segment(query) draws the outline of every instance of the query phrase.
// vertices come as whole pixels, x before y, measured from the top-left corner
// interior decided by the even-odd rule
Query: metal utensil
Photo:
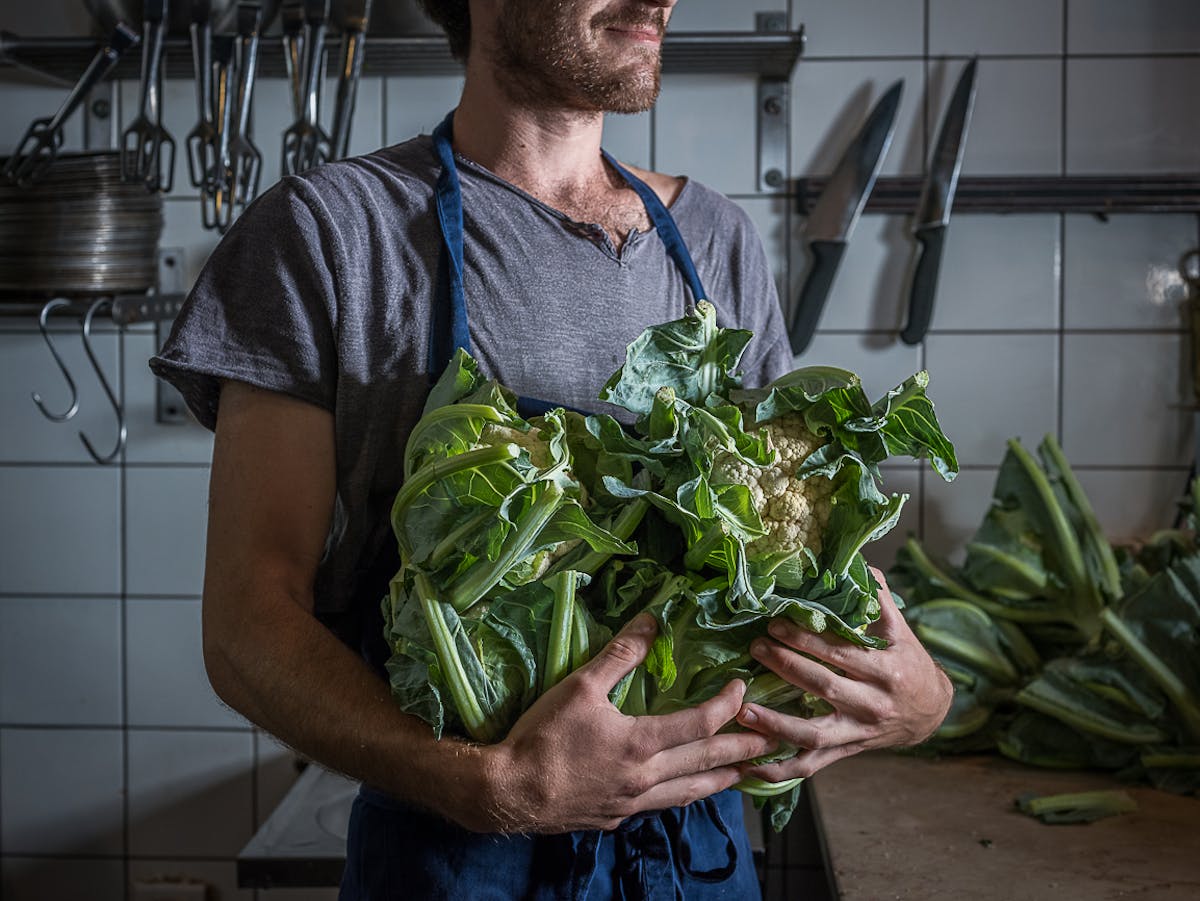
[[[371,0],[346,0],[340,23],[342,30],[341,58],[338,85],[330,134],[332,159],[342,159],[348,155],[351,123],[355,107],[357,90],[363,64],[365,36],[368,28],[372,5]]]
[[[329,0],[305,0],[303,114],[284,132],[283,147],[283,172],[290,174],[299,173],[328,161],[330,153],[330,139],[319,124],[319,96],[326,26],[328,20]]]
[[[304,20],[304,6],[302,0],[288,0],[282,5],[280,14],[283,34],[284,59],[286,74],[290,87],[292,102],[293,119],[299,119],[304,113],[303,90],[303,60],[302,56]]]
[[[41,178],[53,163],[63,143],[63,125],[88,95],[111,71],[125,51],[137,43],[137,34],[123,23],[117,23],[109,39],[98,51],[53,117],[35,118],[4,166],[3,176],[23,187],[31,185]]]
[[[213,119],[212,26],[212,0],[193,0],[190,31],[196,89],[198,122],[186,138],[190,182],[196,187],[202,187],[217,163],[216,128]]]
[[[238,4],[238,37],[236,43],[236,61],[238,84],[235,126],[229,142],[230,170],[234,200],[243,206],[249,203],[257,194],[261,169],[262,155],[249,136],[249,120],[254,83],[258,64],[259,34],[262,10],[258,3],[244,2]]]
[[[870,193],[892,139],[904,81],[898,79],[872,109],[866,121],[836,166],[808,219],[804,232],[814,262],[807,274],[789,324],[789,336],[793,353],[801,354],[811,341],[849,238]]]
[[[914,220],[913,233],[920,246],[909,293],[908,320],[900,335],[903,342],[912,345],[922,341],[930,324],[941,259],[965,149],[965,140],[974,106],[977,63],[977,58],[970,61],[961,74],[940,127],[928,175],[924,184]]]
[[[142,181],[150,191],[169,192],[173,184],[175,151],[174,139],[162,124],[161,85],[163,46],[166,29],[167,0],[149,0],[144,4],[143,37],[139,113],[122,134],[121,155],[122,177],[129,182]]]
[[[230,159],[230,142],[236,91],[236,74],[233,69],[234,41],[232,35],[214,35],[212,44],[214,73],[214,120],[216,131],[216,164],[201,190],[202,223],[205,228],[225,232],[233,220],[232,177]]]

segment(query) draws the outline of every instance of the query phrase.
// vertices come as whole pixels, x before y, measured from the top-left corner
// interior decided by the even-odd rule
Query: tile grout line
[[[922,116],[922,133],[923,137],[922,172],[927,174],[928,145],[930,140],[929,133],[930,36],[930,0],[923,0],[923,50],[922,69],[924,78]],[[918,470],[917,487],[918,497],[916,531],[920,542],[925,542],[927,494],[929,482],[927,478],[927,467],[922,467]],[[920,370],[927,370],[928,364],[927,344],[929,336],[928,332],[921,341],[918,353],[919,365]]]
[[[1058,216],[1058,227],[1059,263],[1057,277],[1057,303],[1058,311],[1057,358],[1055,362],[1056,386],[1056,439],[1061,447],[1064,439],[1066,394],[1065,381],[1066,324],[1065,308],[1066,302],[1066,231],[1067,215],[1061,212]],[[1067,171],[1068,149],[1068,86],[1069,70],[1067,54],[1069,39],[1068,0],[1062,0],[1060,83],[1060,172],[1065,176]]]
[[[120,456],[118,522],[120,541],[120,594],[119,615],[120,625],[119,644],[121,695],[122,799],[123,894],[128,898],[131,892],[130,879],[130,784],[128,652],[128,575],[129,565],[128,524],[128,482],[126,469],[128,450],[127,442]],[[126,335],[119,331],[118,344],[118,376],[122,411],[127,409],[127,388],[125,380],[125,351]]]

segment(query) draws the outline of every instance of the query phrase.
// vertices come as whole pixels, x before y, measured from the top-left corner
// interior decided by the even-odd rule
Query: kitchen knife
[[[811,340],[850,235],[871,191],[892,138],[903,85],[902,79],[894,83],[872,109],[866,121],[839,161],[808,218],[805,232],[813,263],[807,274],[789,324],[789,336],[793,354],[802,354]]]
[[[909,293],[908,321],[901,333],[902,342],[912,345],[922,341],[930,324],[941,258],[962,163],[966,137],[974,105],[977,62],[977,57],[968,63],[959,79],[939,131],[927,178],[924,183],[914,220],[913,233],[920,246]]]

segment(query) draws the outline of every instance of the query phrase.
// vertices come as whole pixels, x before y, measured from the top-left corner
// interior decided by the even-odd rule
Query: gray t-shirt
[[[294,396],[334,413],[337,481],[334,523],[314,587],[317,613],[347,639],[360,629],[363,609],[375,610],[397,565],[388,512],[402,478],[402,450],[428,394],[430,326],[442,248],[432,192],[439,169],[429,136],[284,179],[247,209],[208,261],[151,370],[178,387],[201,424],[215,427],[221,379],[231,379]],[[694,300],[654,231],[632,234],[618,253],[598,226],[575,222],[485,169],[459,157],[465,228],[464,273],[473,354],[485,372],[521,395],[597,412],[618,412],[595,399],[606,378],[624,361],[625,348],[646,326],[680,317]],[[758,234],[744,211],[720,194],[688,180],[670,208],[722,324],[755,331],[742,367],[747,385],[761,385],[791,368],[792,360],[772,278]]]

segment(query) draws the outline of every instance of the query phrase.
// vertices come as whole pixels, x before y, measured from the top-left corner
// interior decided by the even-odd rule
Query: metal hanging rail
[[[1098,215],[1128,213],[1200,213],[1200,174],[1145,174],[1139,175],[1054,176],[965,176],[960,179],[953,206],[954,213],[1085,213]],[[865,209],[869,212],[911,215],[915,209],[924,180],[917,176],[879,177]],[[827,179],[806,177],[794,180],[794,190],[798,212],[806,214],[820,195]]]

